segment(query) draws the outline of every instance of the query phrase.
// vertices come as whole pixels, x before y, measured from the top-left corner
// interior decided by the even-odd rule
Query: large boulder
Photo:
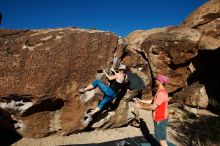
[[[219,65],[220,44],[220,1],[218,0],[209,0],[204,4],[197,9],[184,20],[181,24],[181,26],[192,28],[197,30],[201,32],[202,34],[199,47],[199,54],[193,59],[192,64],[194,65],[195,71],[193,75],[194,76],[191,76],[189,80],[191,83],[195,81],[199,81],[200,83],[204,84],[208,95],[210,100],[210,104],[209,107],[215,108],[218,112],[220,107],[219,103],[218,92],[220,89],[218,85],[217,85],[220,80],[218,76],[219,76],[219,70],[217,69]]]
[[[66,135],[82,131],[86,128],[83,124],[83,119],[87,110],[91,108],[95,108],[102,97],[99,92],[92,92],[82,96],[78,92],[79,86],[86,86],[91,82],[97,78],[97,71],[103,67],[109,69],[113,63],[114,57],[121,57],[125,46],[118,36],[112,33],[93,30],[87,30],[75,28],[65,28],[63,29],[31,30],[0,30],[0,108],[10,111],[14,121],[18,132],[23,136],[35,138],[46,136],[52,133]],[[119,116],[113,116],[116,122],[111,124],[111,128],[117,127],[128,123],[128,112],[129,107],[127,101],[121,110],[118,106],[120,112],[121,118],[126,120],[116,120]],[[115,65],[119,64],[116,59]]]
[[[205,86],[200,84],[197,82],[195,82],[183,90],[174,94],[174,96],[171,100],[171,102],[174,102],[183,104],[194,107],[201,108],[207,108],[208,106],[209,100],[208,96],[206,92]]]
[[[125,50],[124,54],[125,54],[121,62],[129,67],[130,72],[128,72],[128,76],[130,83],[130,87],[132,90],[141,91],[142,91],[143,98],[144,97],[148,97],[152,95],[151,90],[152,84],[152,80],[151,76],[150,69],[149,65],[147,61],[144,57],[142,53],[137,51],[133,49],[128,46]]]
[[[127,48],[133,50],[140,50],[141,52],[141,46],[144,40],[152,34],[163,32],[166,32],[167,29],[165,28],[155,28],[157,29],[145,30],[137,30],[133,32],[132,32],[126,37],[126,41],[127,40],[129,44]]]
[[[220,1],[218,0],[210,0],[201,6],[197,9],[184,20],[181,24],[181,26],[184,26],[196,29],[202,32],[203,36],[201,39],[201,43],[200,48],[202,50],[212,50],[216,49],[220,47],[220,5]]]
[[[146,31],[136,31],[132,33],[126,38],[129,44],[127,48],[135,51],[141,53],[140,57],[144,58],[149,66],[150,73],[152,79],[154,79],[158,73],[165,74],[171,78],[169,85],[167,87],[169,92],[172,92],[176,90],[187,86],[187,79],[191,73],[188,68],[190,64],[191,59],[195,57],[198,52],[199,44],[201,37],[201,33],[197,30],[185,27],[167,27],[165,28],[148,30]],[[152,80],[151,85],[155,82]]]
[[[218,115],[211,113],[211,112],[204,109],[198,109],[194,108],[184,105],[176,103],[176,104],[169,105],[169,122],[168,131],[173,131],[169,133],[171,137],[175,139],[179,144],[180,145],[219,145],[219,125],[220,119]]]

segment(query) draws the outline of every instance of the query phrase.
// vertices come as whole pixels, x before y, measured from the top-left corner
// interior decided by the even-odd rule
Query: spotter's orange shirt
[[[155,103],[158,107],[154,110],[152,114],[153,114],[153,120],[157,122],[164,120],[168,118],[168,96],[169,98],[167,91],[164,89],[160,89],[162,90],[158,90],[154,98],[153,103]]]

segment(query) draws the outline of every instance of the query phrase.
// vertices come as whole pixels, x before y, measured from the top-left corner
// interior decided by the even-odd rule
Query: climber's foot
[[[79,93],[85,93],[86,91],[86,89],[84,88],[80,88],[79,91]]]

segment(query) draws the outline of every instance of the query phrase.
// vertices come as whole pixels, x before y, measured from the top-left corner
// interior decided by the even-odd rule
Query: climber
[[[135,107],[140,109],[151,110],[153,111],[152,115],[153,117],[155,134],[156,138],[159,142],[161,146],[168,146],[166,140],[166,129],[168,121],[168,101],[169,101],[171,97],[168,96],[168,92],[166,91],[165,86],[169,82],[169,78],[166,76],[160,74],[157,76],[156,83],[158,89],[152,103],[152,100],[146,100],[134,99],[135,103],[134,105]]]
[[[90,111],[88,114],[88,116],[84,123],[86,126],[92,121],[93,117],[93,115],[100,111],[106,104],[113,100],[120,91],[124,86],[127,81],[126,68],[126,66],[122,64],[121,64],[118,69],[118,72],[114,72],[116,73],[113,75],[108,75],[104,69],[103,68],[103,72],[106,76],[110,82],[110,85],[108,86],[104,84],[101,80],[96,80],[89,85],[85,88],[80,88],[79,91],[80,93],[84,93],[87,91],[94,89],[98,87],[104,94],[104,96],[100,103],[98,105],[95,109]]]

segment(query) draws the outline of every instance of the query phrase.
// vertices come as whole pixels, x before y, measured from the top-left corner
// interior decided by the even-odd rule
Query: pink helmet
[[[169,82],[169,78],[166,76],[160,74],[157,76],[157,80],[164,84],[167,84]]]

